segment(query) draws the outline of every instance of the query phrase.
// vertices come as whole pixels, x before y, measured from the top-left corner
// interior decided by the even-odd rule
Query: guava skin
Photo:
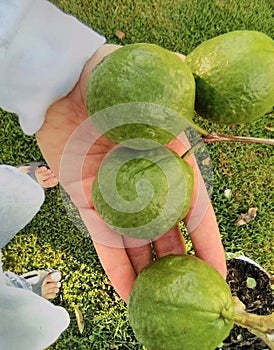
[[[241,31],[235,31],[226,33],[203,42],[190,53],[186,58],[185,62],[190,68],[195,78],[196,84],[196,92],[195,109],[198,114],[206,118],[222,124],[238,124],[251,122],[261,117],[266,113],[270,111],[274,104],[274,41],[262,32],[242,30]]]
[[[129,321],[139,342],[149,350],[214,350],[228,335],[233,326],[233,322],[225,319],[221,316],[221,311],[225,309],[232,312],[234,307],[232,296],[229,287],[223,278],[212,266],[196,257],[187,255],[171,255],[155,261],[143,269],[138,276],[128,302],[128,315]]]
[[[193,171],[190,165],[182,159],[174,152],[162,146],[151,150],[139,151],[124,147],[120,147],[110,153],[103,161],[92,187],[92,200],[97,211],[108,225],[118,233],[137,238],[148,239],[152,239],[166,232],[178,223],[189,212],[194,186],[194,178]]]
[[[158,104],[167,107],[181,115],[185,119],[191,122],[194,115],[195,87],[195,81],[190,69],[176,54],[157,45],[144,43],[126,45],[107,56],[95,69],[88,80],[86,93],[87,101],[87,108],[90,116],[109,107],[123,104],[136,102]],[[150,138],[162,144],[166,144],[184,130],[179,130],[176,135],[171,135],[166,131],[168,126],[177,123],[167,115],[167,119],[157,128],[153,128],[153,120],[150,120],[151,116],[148,114],[144,121],[138,125],[122,125],[106,132],[106,134],[114,143],[120,143],[128,139],[133,139],[137,137]],[[96,127],[100,131],[105,128],[105,125],[100,125],[100,119],[96,121]]]

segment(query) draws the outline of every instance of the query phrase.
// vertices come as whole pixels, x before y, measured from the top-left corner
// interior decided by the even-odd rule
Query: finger
[[[131,292],[136,278],[136,274],[132,264],[129,258],[125,249],[121,248],[109,247],[101,244],[97,242],[94,242],[94,245],[102,266],[104,270],[109,278],[112,285],[123,300],[127,300]]]
[[[226,275],[226,263],[224,249],[221,240],[219,229],[214,211],[212,206],[201,174],[193,156],[188,158],[188,162],[192,163],[195,177],[195,186],[192,198],[190,210],[184,220],[194,248],[196,256],[209,263],[220,272],[220,273],[224,278]]]
[[[212,206],[202,177],[198,166],[194,156],[192,155],[185,160],[191,165],[194,172],[195,184],[190,208],[189,212],[184,220],[188,231],[190,234],[196,255],[202,259],[208,262],[220,272],[222,276],[226,277],[226,266],[224,250],[221,240],[219,230],[214,211]],[[169,146],[180,154],[184,154],[184,147],[189,146],[188,142],[184,138],[183,134],[179,143],[178,140],[173,140]]]
[[[156,252],[158,258],[173,254],[185,254],[186,250],[185,249],[185,243],[178,224],[176,226],[153,242]]]
[[[226,265],[225,254],[221,239],[219,232],[218,226],[212,205],[209,205],[208,209],[204,217],[199,225],[190,233],[190,237],[195,251],[196,256],[209,263],[225,278],[227,270]]]
[[[137,274],[146,266],[150,263],[152,262],[152,254],[151,245],[149,244],[144,244],[140,246],[134,246],[131,239],[124,238],[125,246],[130,248],[126,248],[127,254],[129,258],[136,273]]]

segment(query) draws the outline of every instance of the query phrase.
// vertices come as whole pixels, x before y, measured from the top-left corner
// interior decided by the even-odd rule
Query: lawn
[[[56,343],[48,349],[77,350],[142,349],[135,338],[127,320],[125,306],[113,289],[102,269],[89,237],[85,234],[85,230],[75,227],[68,216],[64,207],[59,187],[46,192],[46,200],[38,214],[3,250],[4,269],[9,269],[20,274],[28,270],[46,267],[58,268],[63,273],[63,285],[61,293],[54,302],[65,307],[71,315],[71,324]],[[104,35],[109,43],[126,44],[141,42],[155,43],[168,49],[187,54],[202,41],[229,31],[244,29],[262,31],[274,39],[273,0],[135,0],[99,1],[77,0],[54,0],[50,1],[79,19]],[[274,273],[274,180],[274,150],[272,146],[218,143],[207,146],[213,165],[214,177],[212,200],[216,213],[225,249],[230,252],[241,252],[257,261],[268,271]],[[15,165],[27,162],[43,160],[34,138],[23,134],[15,116],[0,110],[0,163]],[[208,130],[255,137],[274,138],[274,114],[273,112],[246,126],[220,127],[197,117],[196,122]],[[257,217],[246,225],[236,226],[235,221],[252,206],[258,208]],[[82,313],[84,321],[84,329],[82,333],[78,330],[74,308],[78,308]],[[119,39],[115,33],[119,30],[125,32],[125,38]],[[225,189],[230,189],[232,196],[228,199],[224,194]]]

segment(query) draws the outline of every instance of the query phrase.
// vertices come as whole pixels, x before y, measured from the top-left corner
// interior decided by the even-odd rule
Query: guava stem
[[[180,157],[184,159],[191,155],[200,147],[205,143],[207,144],[217,142],[237,142],[249,144],[262,144],[274,146],[274,139],[257,138],[253,137],[249,137],[230,135],[225,134],[209,133],[195,124],[191,125],[194,127],[196,131],[203,135],[201,139],[197,144],[193,146]]]
[[[223,317],[230,320],[239,325],[245,328],[252,329],[261,333],[268,334],[274,334],[274,329],[273,318],[274,314],[265,316],[248,313],[244,311],[240,313],[232,313],[232,312],[225,309],[221,312],[222,317]]]
[[[245,312],[243,308],[240,306],[241,302],[240,303],[236,300],[234,312],[229,311],[225,309],[221,312],[222,317],[230,320],[242,327],[247,328],[249,331],[262,340],[268,345],[271,350],[274,350],[274,311],[272,314],[264,316],[260,315],[257,315]]]
[[[205,143],[222,142],[220,141],[231,142],[238,142],[252,144],[263,144],[270,145],[274,146],[274,139],[257,138],[253,137],[236,136],[232,135],[221,134],[211,133],[206,134],[208,135],[203,135],[203,140]]]
[[[271,350],[274,350],[274,313],[265,316],[252,314],[245,311],[245,305],[235,296],[233,297],[234,305],[234,309],[233,311],[225,309],[222,310],[221,315],[224,318],[234,322],[240,326],[248,329],[252,333],[265,342],[269,346]]]
[[[201,135],[204,137],[208,137],[210,134],[210,133],[198,125],[192,122],[191,124],[190,122],[191,125],[194,129],[196,131]]]

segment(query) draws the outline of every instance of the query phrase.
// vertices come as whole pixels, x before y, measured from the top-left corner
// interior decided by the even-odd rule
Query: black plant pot
[[[260,315],[267,315],[274,312],[274,292],[271,288],[273,281],[271,276],[250,259],[244,257],[242,258],[234,258],[227,261],[228,270],[227,281],[230,286],[233,295],[238,297],[245,305],[248,312]],[[222,347],[217,349],[228,350],[266,350],[270,348],[258,338],[246,329],[239,326],[235,325],[230,333],[229,337],[224,340]]]

